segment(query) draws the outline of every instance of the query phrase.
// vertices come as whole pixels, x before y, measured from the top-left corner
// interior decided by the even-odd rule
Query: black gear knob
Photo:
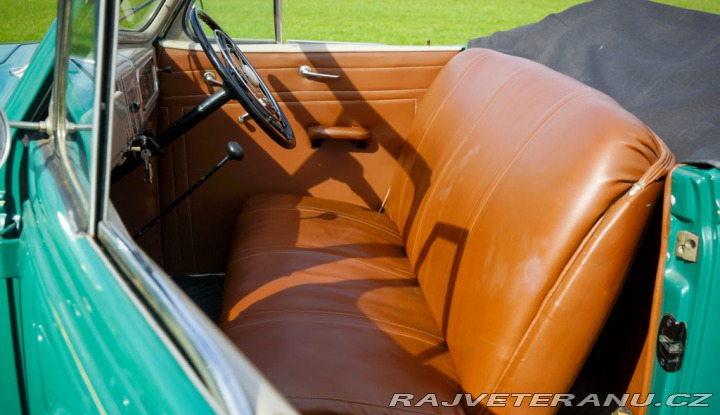
[[[227,158],[230,160],[242,160],[244,156],[244,151],[240,145],[240,144],[234,141],[230,141],[227,145],[226,150]]]

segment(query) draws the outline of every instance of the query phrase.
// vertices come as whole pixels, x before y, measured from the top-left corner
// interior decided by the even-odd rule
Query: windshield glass
[[[120,29],[125,30],[136,31],[144,29],[146,26],[152,19],[156,12],[162,4],[164,0],[120,0],[119,21]]]

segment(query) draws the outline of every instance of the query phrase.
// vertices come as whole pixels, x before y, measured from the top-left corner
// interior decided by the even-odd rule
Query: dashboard
[[[131,141],[153,128],[152,118],[156,108],[159,91],[157,69],[157,60],[153,48],[123,48],[118,51],[116,70],[116,85],[113,135],[112,140],[112,162],[113,168],[123,163],[125,159],[123,154]]]

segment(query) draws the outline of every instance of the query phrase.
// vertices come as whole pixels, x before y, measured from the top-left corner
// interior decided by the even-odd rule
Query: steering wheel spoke
[[[265,83],[247,58],[237,45],[217,23],[201,9],[193,9],[190,15],[191,26],[203,50],[224,82],[223,86],[245,109],[266,134],[281,146],[289,149],[294,148],[296,144],[293,132],[285,115]],[[207,26],[214,34],[220,53],[215,51],[201,24]]]

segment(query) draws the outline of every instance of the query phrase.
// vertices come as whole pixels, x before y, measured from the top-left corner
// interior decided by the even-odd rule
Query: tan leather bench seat
[[[228,265],[221,328],[302,413],[483,412],[483,407],[388,407],[394,393],[437,394],[438,400],[452,401],[457,393],[490,393],[567,392],[590,350],[614,302],[673,159],[663,143],[647,127],[605,95],[535,63],[486,50],[468,50],[457,55],[438,76],[424,98],[400,158],[383,214],[345,203],[300,196],[262,195],[248,200],[238,220]],[[492,413],[530,413],[526,407],[492,408]],[[535,408],[532,413],[552,413],[554,408]]]
[[[242,342],[242,348],[285,395],[300,408],[310,412],[358,413],[369,403],[362,397],[370,394],[377,403],[387,407],[387,391],[402,385],[412,387],[407,393],[425,394],[435,392],[452,400],[459,387],[457,376],[442,335],[431,315],[405,253],[402,238],[386,216],[351,205],[312,198],[280,195],[264,195],[249,200],[236,227],[244,236],[235,239],[228,272],[242,277],[227,285],[226,298],[239,299],[227,310],[223,327],[231,338]],[[424,362],[416,358],[423,353],[427,356]],[[289,370],[299,377],[284,375]]]

